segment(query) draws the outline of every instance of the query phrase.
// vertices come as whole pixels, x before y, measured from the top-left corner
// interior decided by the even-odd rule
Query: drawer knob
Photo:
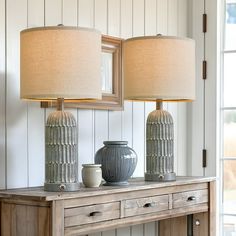
[[[102,212],[96,211],[94,212],[92,212],[88,215],[91,216],[102,216]]]
[[[145,208],[153,207],[155,205],[152,203],[147,203],[142,206]]]
[[[195,224],[197,226],[201,225],[200,224],[200,220],[198,219],[196,219]]]
[[[195,196],[191,196],[189,197],[188,197],[187,201],[192,201],[196,200],[196,197]]]

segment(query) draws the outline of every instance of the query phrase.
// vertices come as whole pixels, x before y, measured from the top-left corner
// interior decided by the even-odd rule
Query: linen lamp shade
[[[86,28],[58,26],[56,27],[41,27],[28,29],[21,31],[21,87],[20,94],[21,98],[27,99],[48,100],[60,98],[69,99],[101,99],[101,76],[97,76],[101,73],[101,34],[95,30]]]
[[[124,76],[125,80],[124,85],[125,90],[124,95],[125,99],[136,100],[148,100],[152,101],[160,100],[164,101],[173,100],[193,100],[195,96],[195,44],[193,40],[185,38],[181,38],[170,36],[147,36],[145,37],[137,37],[126,40],[124,44]]]

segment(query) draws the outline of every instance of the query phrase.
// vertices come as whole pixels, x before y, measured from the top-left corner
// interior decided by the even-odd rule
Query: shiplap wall
[[[42,185],[44,180],[44,126],[47,115],[51,110],[39,109],[39,103],[24,102],[19,99],[19,34],[20,30],[30,27],[55,25],[63,23],[64,25],[94,27],[100,30],[104,34],[126,38],[143,35],[154,35],[158,34],[187,36],[188,0],[16,0],[0,0],[0,188],[11,188]],[[133,102],[125,102],[123,111],[75,110],[71,110],[79,124],[79,170],[82,163],[92,163],[95,151],[101,147],[104,140],[127,140],[130,146],[134,148],[138,155],[138,164],[134,176],[143,176],[145,165],[144,159],[145,149],[145,123],[148,113],[154,109],[155,103]],[[173,115],[175,126],[175,171],[180,175],[186,174],[186,156],[187,131],[186,104],[180,104],[170,103],[164,105]],[[105,236],[118,235],[122,236],[155,235],[156,230],[156,222],[144,225],[140,225],[96,234]]]

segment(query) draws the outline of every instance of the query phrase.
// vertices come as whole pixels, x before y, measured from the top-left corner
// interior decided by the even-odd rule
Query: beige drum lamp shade
[[[124,93],[125,99],[136,100],[163,100],[161,101],[170,100],[193,100],[195,97],[195,44],[193,40],[185,38],[181,38],[170,36],[147,36],[145,37],[138,37],[129,39],[124,42],[124,73],[125,83],[124,87],[125,89]]]
[[[21,31],[21,86],[20,94],[21,98],[28,99],[44,100],[61,98],[68,99],[101,99],[101,76],[97,76],[101,74],[101,34],[96,30],[85,28],[58,26],[56,27],[43,27],[28,29]]]

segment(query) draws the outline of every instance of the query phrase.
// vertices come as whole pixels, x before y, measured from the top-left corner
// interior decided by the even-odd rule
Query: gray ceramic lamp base
[[[162,103],[158,103],[157,106],[158,109],[150,113],[147,119],[146,136],[146,166],[145,181],[158,181],[162,182],[167,181],[176,181],[176,175],[174,172],[174,132],[173,121],[172,117],[169,112],[162,110]]]
[[[63,111],[61,108],[56,111],[50,114],[49,114],[46,125],[45,140],[45,183],[44,187],[45,191],[76,191],[79,189],[78,176],[78,154],[77,147],[78,149],[77,140],[77,127],[76,120],[70,112]]]

